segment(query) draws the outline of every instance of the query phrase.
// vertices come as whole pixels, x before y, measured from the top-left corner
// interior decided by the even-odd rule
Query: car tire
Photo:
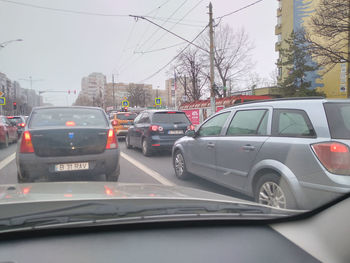
[[[5,141],[2,145],[3,148],[7,148],[9,145],[9,138],[8,134],[6,134],[5,139]]]
[[[133,148],[131,144],[130,146],[130,137],[127,135],[125,138],[125,140],[126,148],[129,149]]]
[[[22,170],[22,172],[21,171],[22,177],[18,171],[17,175],[18,183],[30,183],[31,181],[30,179],[22,175],[25,174]]]
[[[120,167],[118,164],[118,167],[113,171],[107,174],[106,175],[106,180],[109,181],[114,182],[118,181],[120,173]]]
[[[142,141],[142,152],[144,156],[148,157],[152,155],[152,152],[148,144],[146,139],[144,138]]]
[[[176,150],[173,156],[173,165],[175,172],[176,177],[182,180],[187,180],[191,178],[191,174],[188,172],[186,167],[185,160],[181,151],[180,150]]]
[[[267,205],[278,208],[291,209],[297,209],[296,201],[292,192],[288,184],[285,179],[278,175],[273,173],[268,173],[270,174],[265,174],[259,178],[255,186],[254,198],[256,202],[262,204]]]

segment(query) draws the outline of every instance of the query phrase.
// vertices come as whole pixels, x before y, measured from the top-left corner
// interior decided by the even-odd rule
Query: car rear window
[[[174,112],[176,113],[170,112],[162,112],[158,113],[155,113],[153,117],[153,122],[156,123],[172,123],[179,124],[181,123],[190,124],[190,122],[187,117],[185,113],[181,112]]]
[[[137,115],[136,114],[132,114],[126,113],[124,114],[116,114],[117,119],[122,120],[133,120],[135,119]]]
[[[331,133],[331,137],[335,139],[350,139],[350,103],[325,103],[324,106],[329,125],[330,133]]]
[[[8,118],[9,121],[16,124],[23,123],[22,118],[18,117],[11,117],[13,118]]]
[[[103,128],[108,127],[108,123],[104,114],[102,110],[96,109],[85,109],[63,108],[54,108],[50,109],[42,109],[34,111],[32,114],[29,125],[30,128],[53,127],[92,127]]]

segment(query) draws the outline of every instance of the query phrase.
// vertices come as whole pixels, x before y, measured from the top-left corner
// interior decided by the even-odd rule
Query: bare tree
[[[205,59],[202,52],[198,49],[193,47],[189,47],[183,52],[178,56],[175,66],[174,66],[177,77],[177,81],[179,81],[184,90],[185,95],[189,101],[199,100],[202,96],[206,85],[208,80],[207,76],[205,72]]]
[[[80,92],[77,99],[76,100],[73,105],[78,106],[93,106],[93,101],[89,98],[90,97],[84,94],[85,93]]]
[[[350,63],[350,52],[349,48],[350,34],[350,1],[340,0],[321,0],[311,20],[308,32],[306,36],[307,40],[310,44],[309,47],[313,55],[318,58],[320,65],[330,69],[337,63],[346,62]]]
[[[252,43],[251,43],[247,34],[243,28],[235,31],[228,25],[221,25],[216,27],[214,39],[214,59],[216,74],[215,73],[216,81],[216,86],[223,86],[222,96],[227,97],[227,88],[228,81],[235,82],[239,81],[251,71],[253,64],[250,58],[253,47]],[[202,40],[204,46],[209,50],[209,39],[206,35]],[[206,64],[209,68],[209,56],[206,54],[207,59]],[[217,91],[217,95],[221,92]]]
[[[147,106],[147,105],[150,100],[151,94],[148,92],[150,91],[143,86],[145,85],[133,84],[129,84],[128,88],[127,89],[128,94],[128,98],[130,105],[130,106],[143,107]]]

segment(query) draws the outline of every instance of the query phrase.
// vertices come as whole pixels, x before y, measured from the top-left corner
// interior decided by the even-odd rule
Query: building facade
[[[83,77],[81,83],[81,90],[82,96],[86,96],[92,101],[94,105],[103,107],[104,98],[104,94],[106,86],[106,76],[101,73],[97,73],[95,72],[86,77]]]
[[[176,80],[174,79],[176,78],[170,78],[165,81],[165,87],[166,95],[168,103],[168,107],[176,109],[183,103],[187,101],[187,98],[184,93],[184,89],[180,82]]]
[[[279,82],[280,84],[289,73],[286,67],[281,65],[284,58],[280,51],[282,49],[287,48],[286,44],[284,41],[290,37],[290,33],[303,29],[308,32],[309,22],[313,15],[317,6],[321,0],[278,0],[279,5],[277,11],[277,24],[275,28],[275,34],[277,38],[275,49],[279,54],[279,57],[277,62],[279,75]],[[340,63],[326,73],[320,69],[316,70],[313,72],[308,72],[307,76],[307,80],[311,82],[311,88],[325,93],[328,98],[347,98],[350,94],[347,88],[348,86],[349,77],[347,74],[348,63]],[[310,65],[316,65],[317,61],[311,57],[308,58]]]

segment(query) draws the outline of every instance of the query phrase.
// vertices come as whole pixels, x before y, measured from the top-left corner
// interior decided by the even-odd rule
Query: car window
[[[54,109],[41,109],[33,112],[29,125],[30,128],[51,127],[62,127],[69,126],[80,127],[78,126],[87,127],[108,127],[108,125],[104,112],[100,110],[94,109],[82,109],[78,108],[74,109],[70,108],[58,108]]]
[[[138,116],[134,119],[134,123],[139,123],[141,118],[142,114],[141,114],[137,115]]]
[[[143,115],[142,115],[140,123],[147,123],[145,124],[150,123],[150,120],[149,113],[143,113]]]
[[[162,112],[158,113],[155,113],[153,116],[153,123],[172,123],[179,124],[184,123],[188,125],[190,122],[187,117],[185,113],[181,112]]]
[[[324,106],[328,121],[329,125],[329,127],[332,138],[337,139],[350,139],[350,104],[346,103],[325,103]]]
[[[223,127],[230,113],[231,112],[226,112],[215,116],[210,119],[200,127],[199,132],[198,130],[199,136],[216,136],[220,134]]]
[[[267,120],[267,116],[265,119],[264,117],[268,115],[266,110],[243,110],[241,111],[237,111],[234,116],[227,131],[226,135],[230,136],[239,135],[257,135],[258,133],[258,129],[260,128],[260,135],[265,135],[266,133],[266,127],[267,126],[259,128],[261,126],[263,119]]]
[[[117,114],[116,118],[120,120],[134,120],[136,116],[136,114],[126,113],[122,114]]]
[[[286,110],[275,110],[273,120],[273,136],[306,137],[315,137],[315,132],[307,115],[305,111],[299,110]]]

